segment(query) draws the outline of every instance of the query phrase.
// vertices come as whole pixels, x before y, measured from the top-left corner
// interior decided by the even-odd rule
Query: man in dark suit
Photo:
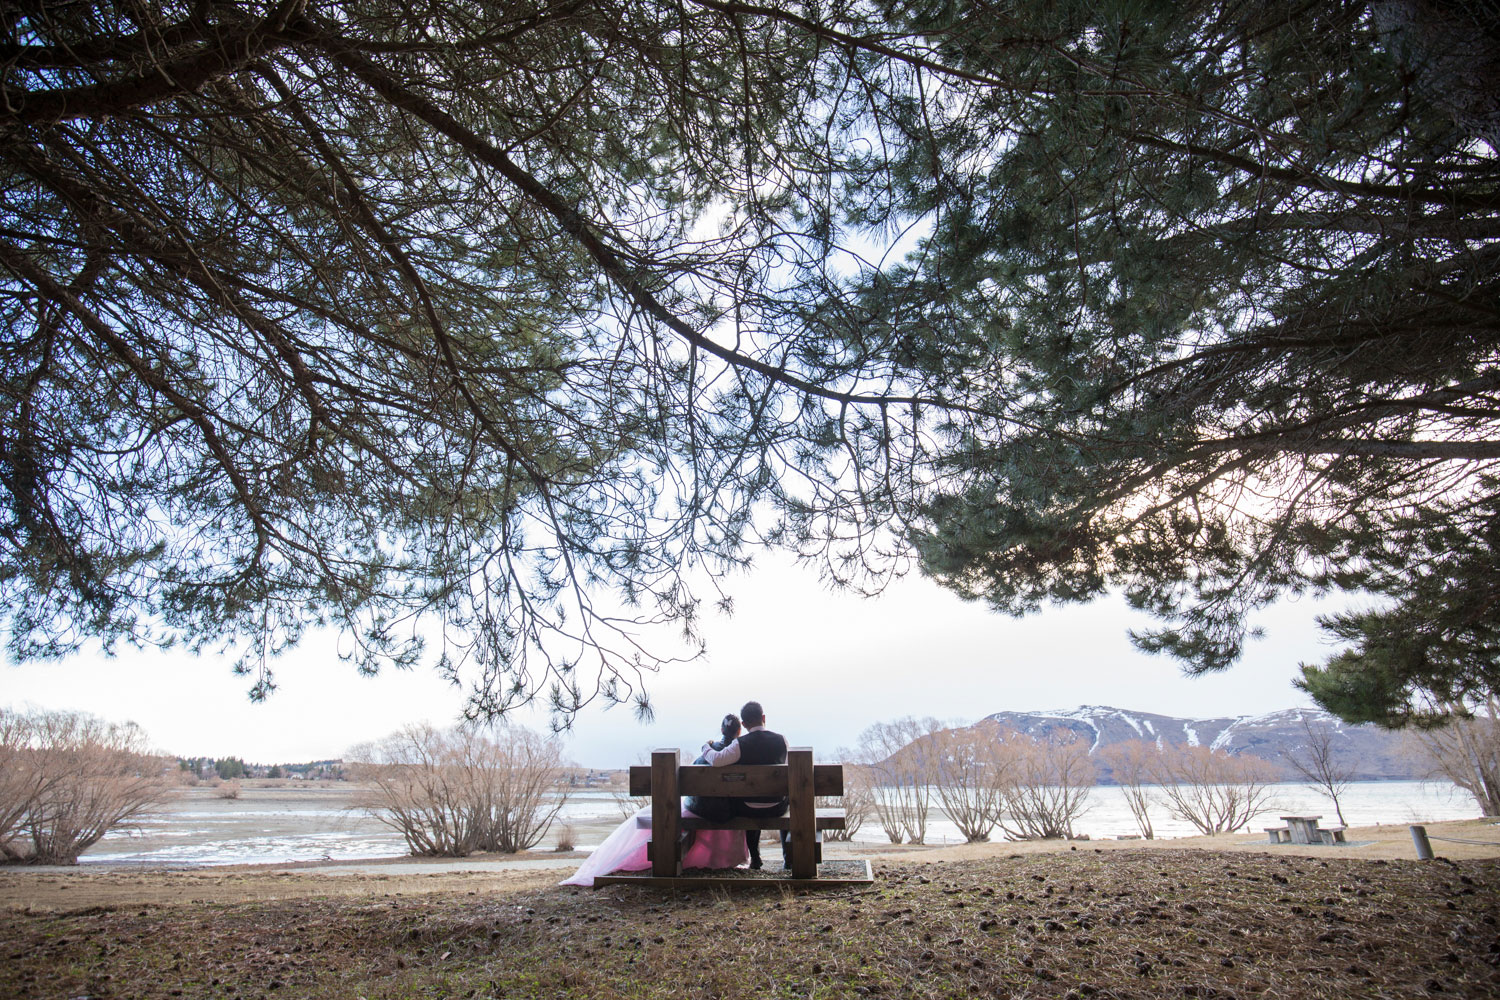
[[[762,705],[755,701],[749,701],[741,708],[740,719],[747,730],[722,750],[714,750],[710,744],[704,744],[702,756],[711,766],[783,764],[787,761],[787,742],[782,736],[767,729]],[[728,799],[731,815],[752,817],[779,816],[785,814],[789,801],[784,797],[777,800],[763,801]],[[746,838],[752,870],[763,866],[759,848],[760,830],[746,830]],[[784,866],[790,868],[789,836],[787,831],[781,831]]]

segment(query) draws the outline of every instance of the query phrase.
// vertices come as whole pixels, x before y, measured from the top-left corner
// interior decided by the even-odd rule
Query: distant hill
[[[1244,753],[1259,757],[1278,767],[1287,781],[1298,777],[1286,764],[1284,754],[1306,744],[1303,719],[1316,729],[1330,728],[1335,732],[1335,749],[1353,764],[1357,780],[1419,779],[1427,776],[1427,765],[1406,736],[1371,725],[1350,725],[1319,709],[1289,709],[1258,716],[1187,719],[1102,706],[1082,706],[1076,709],[1046,712],[997,712],[985,720],[1035,736],[1065,730],[1080,734],[1091,742],[1091,753],[1124,740],[1145,739],[1172,745],[1207,745],[1237,754]],[[1109,769],[1101,767],[1101,778],[1108,781]]]

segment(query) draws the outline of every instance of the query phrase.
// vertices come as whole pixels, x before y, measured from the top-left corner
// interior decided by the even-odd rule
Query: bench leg
[[[679,750],[675,749],[653,751],[651,764],[652,818],[652,837],[647,851],[652,862],[652,874],[656,877],[676,877],[682,872],[682,857],[680,840],[681,802],[677,783],[679,760]]]
[[[797,748],[788,752],[788,788],[792,877],[799,879],[811,879],[816,877],[817,871],[815,807],[812,753],[811,749]]]

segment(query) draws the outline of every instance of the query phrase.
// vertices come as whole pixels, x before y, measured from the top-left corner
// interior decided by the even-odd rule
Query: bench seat
[[[762,817],[734,817],[720,822],[693,816],[682,816],[680,823],[681,830],[790,830],[792,826],[790,815]],[[846,812],[840,808],[820,808],[815,810],[815,830],[845,829],[846,825]],[[652,824],[650,815],[642,814],[636,817],[637,828],[649,829]]]

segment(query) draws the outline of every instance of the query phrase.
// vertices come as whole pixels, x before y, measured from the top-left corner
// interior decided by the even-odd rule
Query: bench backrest
[[[732,765],[721,767],[677,765],[677,792],[682,795],[712,796],[734,798],[779,798],[789,795],[789,766],[783,765]],[[842,796],[844,792],[843,768],[838,764],[814,764],[813,769],[813,794],[820,797]],[[631,796],[648,796],[652,794],[652,766],[638,765],[629,768],[629,788]]]

